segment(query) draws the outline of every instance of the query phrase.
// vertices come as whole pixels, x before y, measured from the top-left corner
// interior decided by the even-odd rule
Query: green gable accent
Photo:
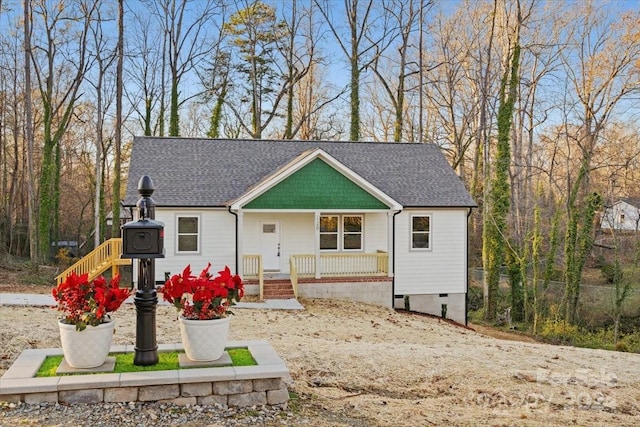
[[[244,206],[245,209],[387,209],[386,205],[354,183],[321,159],[314,160]]]

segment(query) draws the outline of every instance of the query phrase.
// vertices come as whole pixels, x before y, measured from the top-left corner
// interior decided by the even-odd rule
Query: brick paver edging
[[[124,402],[141,401],[160,401],[183,405],[192,404],[206,405],[217,404],[240,407],[259,405],[278,405],[288,402],[288,391],[284,382],[290,379],[289,371],[284,362],[266,340],[229,341],[226,347],[247,347],[257,364],[253,366],[203,368],[127,373],[108,373],[38,378],[34,377],[47,356],[62,355],[62,349],[30,349],[23,352],[0,380],[0,401],[35,403],[45,402],[74,403]],[[184,349],[181,344],[160,344],[158,351],[179,351]],[[111,352],[134,352],[133,345],[111,347]]]

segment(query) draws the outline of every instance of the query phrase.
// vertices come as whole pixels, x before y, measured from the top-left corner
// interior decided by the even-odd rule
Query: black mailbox
[[[122,226],[123,245],[122,258],[164,258],[164,223],[149,219],[140,219],[142,220],[128,222]]]

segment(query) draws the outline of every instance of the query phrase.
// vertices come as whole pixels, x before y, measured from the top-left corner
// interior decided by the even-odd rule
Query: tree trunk
[[[117,55],[116,82],[116,98],[115,137],[115,150],[112,207],[112,225],[111,238],[120,237],[120,206],[121,166],[122,126],[122,108],[123,86],[124,34],[124,13],[123,4],[124,0],[118,0],[118,30]]]
[[[357,21],[356,7],[351,9],[353,26],[351,28],[351,50],[350,65],[351,69],[350,88],[350,141],[360,141],[360,97],[359,92],[360,74],[360,70],[357,33],[357,29],[355,24]]]
[[[482,237],[483,286],[484,318],[487,320],[494,320],[497,314],[490,309],[490,302],[492,306],[494,301],[490,301],[490,295],[491,294],[489,272],[490,259],[489,244],[489,231],[486,225],[489,218],[489,209],[490,205],[489,198],[491,183],[490,175],[491,173],[491,165],[489,159],[490,143],[488,135],[487,116],[487,102],[492,51],[497,9],[497,0],[494,0],[494,6],[492,16],[491,26],[485,73],[483,77],[481,100],[479,115],[479,124],[478,129],[479,139],[478,143],[482,148],[483,183],[482,202],[482,218],[483,222]]]
[[[25,91],[24,95],[25,99],[25,137],[27,145],[27,172],[28,176],[27,183],[29,214],[29,238],[30,258],[32,269],[37,270],[39,263],[39,236],[38,229],[36,201],[34,185],[35,175],[33,158],[34,158],[33,116],[32,114],[31,81],[31,22],[31,0],[24,0],[24,59]]]
[[[491,183],[489,215],[484,221],[486,231],[487,271],[489,296],[485,314],[486,320],[495,320],[497,313],[497,300],[499,289],[500,270],[505,258],[504,254],[507,237],[507,217],[510,206],[510,199],[509,172],[511,157],[510,140],[513,115],[519,79],[520,44],[519,39],[519,27],[522,23],[519,6],[513,50],[510,63],[506,68],[502,79],[500,91],[500,103],[498,111],[498,130],[495,174]],[[512,291],[518,299],[522,294],[519,288],[521,284],[521,280],[513,280],[512,285]],[[519,300],[517,308],[523,308]],[[516,307],[511,307],[513,311]]]
[[[180,134],[179,107],[178,104],[179,100],[178,93],[178,83],[177,76],[172,72],[171,90],[170,101],[170,113],[169,136],[179,136]]]

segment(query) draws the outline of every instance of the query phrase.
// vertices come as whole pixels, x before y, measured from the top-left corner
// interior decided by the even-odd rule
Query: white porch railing
[[[248,279],[257,279],[259,283],[259,295],[261,301],[263,299],[264,289],[264,277],[262,261],[262,255],[243,255],[243,278]]]
[[[376,253],[352,254],[320,254],[320,260],[319,277],[362,276],[388,276],[388,253],[380,251]],[[303,254],[299,255],[291,255],[291,262],[295,267],[298,277],[316,277],[316,256],[312,254]]]

